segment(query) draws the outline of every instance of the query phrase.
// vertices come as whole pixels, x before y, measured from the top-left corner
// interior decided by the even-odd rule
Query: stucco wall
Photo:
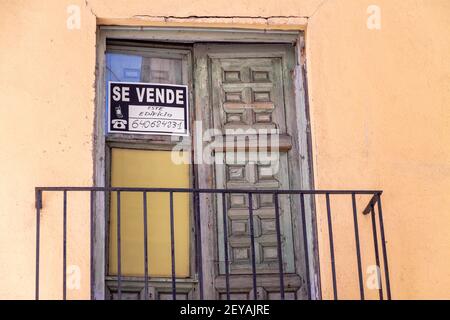
[[[157,25],[172,24],[195,25],[202,21],[189,16],[214,17],[217,25],[263,28],[306,28],[307,58],[316,188],[378,188],[384,190],[383,203],[394,298],[450,298],[450,213],[450,147],[450,59],[450,2],[446,0],[376,0],[311,0],[257,1],[212,1],[111,1],[3,1],[0,5],[0,88],[2,105],[0,109],[0,266],[0,298],[34,298],[34,243],[35,231],[34,186],[39,185],[92,185],[93,161],[92,162],[96,24],[108,23]],[[69,263],[81,267],[81,288],[68,292],[71,298],[87,298],[89,293],[88,210],[79,204],[75,215],[70,216],[70,233],[79,235],[77,243],[69,244]],[[57,225],[49,230],[43,240],[44,262],[42,279],[52,285],[42,290],[46,297],[60,298],[61,270],[49,266],[60,263],[59,247],[54,244],[62,238]],[[354,257],[337,259],[337,269],[345,271],[339,276],[350,281],[339,288],[342,297],[357,297],[352,276]],[[70,3],[81,7],[81,29],[66,29],[67,7]],[[381,30],[367,29],[367,6],[377,4],[381,10]],[[337,218],[335,232],[345,246],[354,246],[346,237],[345,219]],[[324,297],[330,294],[328,265],[323,265]],[[44,211],[42,221],[60,222],[57,213],[46,215]],[[319,230],[326,230],[325,220],[320,216]],[[47,205],[60,203],[59,199],[47,198]],[[326,258],[327,248],[321,247],[321,254]],[[289,22],[277,20],[281,17],[290,17]]]
[[[450,107],[450,62],[446,57],[450,51],[450,2],[446,1],[329,1],[309,20],[307,32],[309,82],[313,129],[316,188],[358,187],[384,189],[383,202],[394,298],[450,298],[450,232],[449,191],[450,187]],[[377,3],[381,9],[381,31],[371,31],[366,28],[364,17],[368,4]],[[337,267],[345,270],[344,261],[337,260]]]

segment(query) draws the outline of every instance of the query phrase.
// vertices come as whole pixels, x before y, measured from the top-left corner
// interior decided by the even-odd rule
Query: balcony
[[[329,280],[332,298],[339,299],[338,272],[336,268],[336,241],[333,229],[334,199],[348,203],[348,213],[340,210],[338,214],[346,214],[352,223],[345,227],[351,230],[354,246],[351,252],[345,252],[348,259],[350,254],[356,263],[355,275],[360,299],[366,298],[362,260],[363,255],[373,257],[379,278],[377,291],[380,300],[391,298],[388,263],[381,200],[382,191],[374,190],[270,190],[150,188],[56,187],[37,187],[35,191],[36,201],[36,272],[35,299],[41,298],[41,288],[47,284],[42,279],[41,261],[42,257],[42,228],[46,197],[61,200],[59,214],[62,222],[61,239],[50,245],[62,247],[62,261],[55,262],[52,258],[53,267],[61,270],[61,299],[67,299],[67,241],[78,241],[76,236],[68,237],[68,197],[74,194],[84,194],[88,200],[90,219],[90,275],[91,299],[98,298],[94,283],[100,281],[106,283],[105,298],[110,299],[247,299],[251,300],[272,299],[322,299],[321,284]],[[151,275],[152,263],[149,258],[149,199],[155,194],[165,194],[168,200],[167,212],[162,212],[169,225],[165,255],[169,262],[167,275]],[[132,193],[135,200],[139,199],[143,211],[138,213],[142,224],[142,275],[132,276],[124,272],[124,252],[126,236],[123,232],[123,225],[128,216],[123,207],[124,197]],[[182,193],[189,198],[193,235],[189,259],[193,260],[190,276],[179,276],[176,258],[177,254],[176,232],[177,228],[175,198]],[[108,249],[113,251],[114,272],[106,271],[102,279],[96,279],[96,247],[95,224],[96,214],[114,216],[113,240],[115,245]],[[237,236],[238,246],[230,226],[233,221],[229,219],[229,196],[237,194],[242,196],[248,224]],[[273,204],[272,230],[265,235],[259,222],[254,199],[270,196]],[[318,262],[318,230],[314,217],[320,212],[325,219],[327,243],[321,243],[321,248],[327,248],[329,257]],[[363,252],[360,243],[360,228],[363,215],[371,216],[364,219],[363,224],[371,223],[373,252]],[[287,228],[283,222],[286,206],[298,220],[297,227]],[[207,201],[214,203],[215,222],[206,221],[205,213]],[[320,267],[327,267],[331,271],[329,279],[322,278],[317,283],[315,275],[320,275]],[[272,256],[264,261],[264,246],[263,237],[274,245],[267,250]],[[243,242],[247,251],[233,251],[236,246],[242,247]],[[237,253],[247,252],[249,257],[236,257]],[[212,238],[204,236],[214,228]],[[214,239],[213,250],[208,240]],[[115,204],[109,206],[113,198]]]

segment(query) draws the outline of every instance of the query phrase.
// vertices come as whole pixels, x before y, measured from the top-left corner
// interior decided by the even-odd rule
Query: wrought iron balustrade
[[[35,298],[39,299],[40,294],[41,222],[42,206],[45,195],[49,193],[62,193],[62,245],[63,249],[62,258],[62,298],[67,299],[67,236],[68,194],[81,192],[88,193],[90,201],[90,232],[91,298],[94,297],[93,287],[94,263],[94,238],[95,198],[97,194],[102,193],[111,197],[116,196],[116,212],[110,214],[116,214],[117,228],[117,274],[114,278],[117,286],[117,298],[121,300],[123,291],[122,258],[122,240],[121,223],[126,217],[121,210],[121,196],[126,193],[141,194],[143,207],[142,216],[142,221],[144,228],[143,246],[144,263],[143,267],[144,297],[148,298],[149,289],[148,248],[148,233],[147,228],[148,218],[147,197],[153,193],[163,193],[168,194],[170,203],[167,218],[170,222],[170,241],[171,275],[170,279],[172,299],[176,300],[178,283],[176,274],[175,249],[174,194],[188,194],[192,196],[195,226],[195,269],[198,285],[199,299],[204,299],[204,293],[202,245],[202,229],[199,197],[206,194],[211,194],[222,198],[223,212],[223,229],[227,230],[227,215],[226,196],[233,193],[246,195],[248,202],[249,229],[248,235],[250,242],[250,264],[251,273],[246,275],[250,278],[253,293],[251,299],[257,299],[258,273],[255,256],[255,231],[252,200],[256,195],[267,194],[273,195],[274,201],[276,243],[278,271],[276,275],[279,283],[280,299],[285,300],[287,288],[285,282],[286,275],[283,265],[283,253],[279,198],[283,196],[292,199],[296,197],[300,204],[299,208],[301,220],[301,241],[306,258],[311,254],[309,245],[313,240],[307,230],[307,219],[305,207],[306,197],[314,202],[313,211],[317,210],[318,202],[323,201],[328,229],[328,246],[331,260],[324,263],[330,264],[333,295],[334,299],[338,299],[338,288],[335,258],[335,241],[333,230],[331,196],[342,196],[348,201],[352,208],[353,232],[355,244],[354,256],[357,263],[357,270],[360,298],[364,300],[365,294],[362,265],[362,255],[360,243],[360,230],[358,220],[358,214],[370,214],[371,218],[375,261],[376,266],[383,271],[385,288],[380,285],[379,292],[380,299],[386,298],[391,299],[388,263],[381,199],[382,191],[372,190],[263,190],[217,189],[169,188],[65,187],[37,187],[35,191],[36,211],[36,269]],[[223,232],[223,237],[225,297],[229,300],[232,287],[230,265],[228,232]],[[309,259],[305,258],[307,298],[311,299],[310,266]],[[358,210],[356,196],[366,196],[370,200],[363,210]],[[380,236],[381,243],[377,243]],[[381,267],[381,257],[383,262]]]

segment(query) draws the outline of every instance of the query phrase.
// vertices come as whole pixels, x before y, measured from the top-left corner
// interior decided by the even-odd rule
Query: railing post
[[[327,218],[329,235],[329,239],[331,263],[332,274],[333,292],[334,300],[338,299],[337,291],[336,274],[335,262],[334,245],[332,221],[330,202],[330,197],[329,193],[326,193],[326,198]]]
[[[383,293],[381,277],[380,262],[379,256],[378,239],[376,225],[374,207],[373,205],[371,208],[371,215],[373,234],[374,247],[375,253],[375,257],[377,269],[377,279],[379,286],[379,299],[383,301]]]
[[[285,300],[284,280],[283,263],[282,251],[281,238],[280,216],[279,209],[279,197],[278,193],[274,193],[275,216],[276,227],[277,247],[277,251],[279,268],[280,288],[280,296],[281,300]]]
[[[252,272],[253,288],[253,292],[254,300],[257,300],[257,291],[256,270],[256,265],[255,244],[254,230],[253,211],[253,196],[251,192],[248,195],[249,216],[250,232],[251,247],[252,265]]]
[[[378,212],[380,228],[381,241],[382,247],[384,266],[386,285],[387,300],[391,300],[391,296],[390,281],[389,274],[388,261],[386,244],[384,227],[382,211],[381,195],[379,192],[378,197]]]
[[[40,256],[40,211],[42,207],[42,192],[40,189],[36,189],[35,191],[35,195],[36,217],[36,258],[35,273],[36,271],[35,278],[35,300],[39,300],[39,284],[40,286],[39,278]]]
[[[67,192],[65,189],[63,192],[63,300],[66,300],[66,296],[67,292],[66,288],[67,268]]]
[[[225,268],[226,292],[227,300],[230,300],[230,292],[229,273],[229,267],[228,246],[228,234],[227,221],[228,217],[227,216],[226,195],[223,191],[222,194],[222,202],[223,224],[223,228],[224,246]]]
[[[117,252],[118,274],[118,298],[120,301],[122,297],[121,270],[121,199],[120,195],[121,195],[120,191],[117,191]]]
[[[175,265],[176,267],[175,260],[175,244],[174,231],[175,233],[174,226],[174,211],[173,196],[173,192],[169,192],[170,200],[170,227],[171,249],[171,255],[172,277],[172,296],[173,300],[176,300],[176,270]]]
[[[203,272],[202,249],[202,242],[201,219],[201,215],[199,203],[200,203],[199,192],[194,192],[194,213],[196,220],[196,241],[197,239],[196,248],[196,260],[198,276],[199,288],[199,295],[200,300],[204,300],[203,279]]]
[[[144,235],[144,290],[145,300],[149,299],[148,298],[148,249],[147,242],[148,237],[147,232],[148,232],[147,219],[147,193],[143,191],[143,213]]]
[[[300,193],[301,211],[302,222],[303,244],[304,244],[305,262],[306,282],[307,288],[307,294],[308,300],[311,300],[311,295],[310,276],[309,259],[308,240],[307,231],[305,206],[304,193]]]
[[[354,226],[355,239],[356,251],[357,260],[358,274],[360,292],[360,296],[361,300],[365,300],[364,291],[364,287],[362,271],[361,254],[360,250],[359,229],[357,216],[357,212],[356,199],[355,193],[352,193],[352,206],[353,210]]]
[[[90,296],[91,300],[95,300],[94,287],[94,229],[94,215],[95,211],[94,200],[94,195],[95,193],[92,189],[90,192]]]

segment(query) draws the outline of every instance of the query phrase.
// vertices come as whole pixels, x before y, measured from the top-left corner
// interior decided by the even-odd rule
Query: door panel
[[[293,47],[286,45],[240,45],[196,45],[194,49],[196,66],[197,100],[196,110],[197,118],[203,121],[203,130],[216,129],[214,149],[215,162],[213,166],[204,164],[198,165],[198,183],[201,188],[214,188],[254,190],[292,189],[297,187],[300,173],[295,171],[298,166],[298,162],[295,119],[287,122],[287,114],[295,116],[295,110],[291,110],[294,93],[291,79],[287,78],[293,71],[294,62]],[[208,298],[224,298],[225,284],[225,260],[224,233],[227,238],[230,276],[231,298],[246,299],[253,297],[251,247],[249,206],[252,206],[255,243],[255,255],[258,297],[262,299],[278,299],[280,294],[278,257],[275,227],[275,211],[274,196],[269,194],[253,194],[253,203],[249,203],[248,194],[229,194],[225,199],[227,229],[223,223],[222,196],[205,197],[201,213],[203,219],[214,222],[213,226],[206,225],[204,256],[214,255],[205,262],[212,271],[206,275],[206,283],[212,283],[213,289],[207,289]],[[304,269],[296,263],[304,261],[298,239],[298,219],[291,212],[298,212],[298,201],[289,195],[279,195],[283,266],[287,298],[304,299]],[[266,154],[260,150],[270,144],[271,140],[264,142],[256,134],[259,129],[272,134],[270,139],[279,141],[279,150],[268,150]],[[232,146],[228,142],[240,140],[245,143]]]
[[[219,110],[215,110],[214,115],[214,124],[215,128],[228,129],[258,129],[262,128],[269,129],[279,129],[281,133],[286,133],[283,99],[280,58],[274,58],[270,59],[264,58],[248,58],[234,59],[212,58],[213,106],[220,106]]]
[[[214,127],[228,132],[226,137],[236,141],[243,136],[252,136],[252,132],[264,129],[270,132],[277,130],[278,134],[286,134],[286,127],[282,81],[281,58],[226,58],[212,57],[211,61],[212,69],[211,74]],[[222,155],[226,164],[216,164],[216,184],[218,188],[255,189],[289,189],[286,154],[269,154],[261,159],[262,154],[248,150],[236,153],[232,150]],[[219,261],[224,261],[223,231],[227,233],[229,241],[230,272],[239,274],[251,272],[248,197],[244,194],[230,194],[227,199],[228,230],[224,230],[221,221],[223,221],[221,199],[218,199],[218,231]],[[263,273],[278,273],[278,266],[273,195],[262,194],[253,196],[254,219],[256,248],[255,250],[257,271]],[[285,241],[285,237],[292,239],[291,223],[286,223],[283,229],[283,246],[290,246],[285,251],[285,272],[293,272],[293,260],[292,241]],[[290,220],[290,205],[282,205],[280,213],[281,218],[287,217],[286,222]],[[259,139],[255,139],[254,148],[260,147]],[[221,263],[220,274],[224,274],[224,263]]]
[[[228,254],[230,261],[230,273],[235,274],[248,274],[252,272],[250,255],[251,251],[250,243],[249,214],[249,208],[248,195],[232,193],[226,196],[227,220],[227,230],[224,230],[223,224],[222,197],[217,197],[218,246],[220,266],[220,275],[225,273],[225,261],[223,232],[227,233],[229,250]],[[289,185],[287,169],[287,158],[285,154],[280,154],[279,164],[273,164],[265,162],[248,160],[238,161],[233,161],[233,164],[216,165],[216,183],[218,188],[229,189],[260,190],[289,189]],[[255,252],[257,273],[279,273],[276,241],[274,196],[270,194],[254,194],[252,207],[255,238]],[[284,273],[294,272],[294,253],[292,245],[292,223],[290,211],[290,205],[287,196],[279,195],[282,240]],[[276,173],[273,173],[271,167],[279,167]]]

